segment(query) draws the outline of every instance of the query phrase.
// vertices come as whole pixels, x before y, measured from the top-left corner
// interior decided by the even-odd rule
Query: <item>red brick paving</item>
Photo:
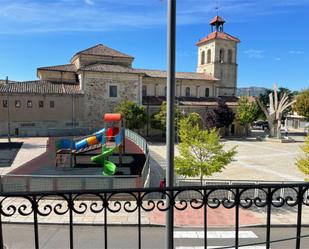
[[[235,208],[227,209],[221,206],[215,209],[207,208],[207,222],[208,226],[214,227],[233,226],[235,225]],[[185,210],[181,211],[174,209],[174,225],[179,226],[194,226],[199,227],[204,225],[204,209],[194,209],[191,207],[187,207]],[[240,219],[239,221],[241,226],[250,225],[261,224],[261,220],[255,217],[251,211],[247,210],[240,209],[240,214],[239,212]],[[150,224],[159,224],[164,225],[166,221],[166,213],[156,209],[150,213]]]

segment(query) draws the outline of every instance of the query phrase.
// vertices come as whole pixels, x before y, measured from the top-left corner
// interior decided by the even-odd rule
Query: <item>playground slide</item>
[[[75,142],[70,139],[66,138],[56,141],[55,145],[56,151],[63,149],[70,150],[70,149],[78,151],[82,149],[84,149],[90,146],[97,144],[104,144],[105,140],[104,136],[105,132],[105,128],[104,128],[100,130],[92,134],[92,135],[88,137]]]
[[[107,160],[106,161],[106,157],[110,156],[114,151],[117,147],[107,148],[104,146],[102,146],[102,154],[95,156],[91,157],[91,160],[92,162],[102,164],[104,168],[103,171],[103,175],[114,175],[116,171],[116,166],[114,163]]]
[[[75,143],[75,147],[76,151],[87,148],[87,147],[98,144],[103,143],[105,143],[101,141],[105,139],[104,138],[105,128],[104,128],[100,130],[92,134],[94,135],[76,142]]]

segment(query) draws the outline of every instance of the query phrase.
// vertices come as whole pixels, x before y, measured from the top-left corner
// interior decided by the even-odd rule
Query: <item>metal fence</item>
[[[147,142],[143,137],[136,133],[128,129],[125,129],[125,134],[126,138],[128,138],[136,144],[144,153],[144,154],[148,154],[148,149]]]
[[[177,210],[180,212],[190,208],[203,211],[203,224],[204,248],[206,249],[208,244],[207,233],[209,229],[207,214],[210,209],[224,208],[234,211],[235,239],[233,245],[223,248],[243,248],[241,247],[265,244],[266,248],[268,249],[278,241],[271,241],[271,219],[273,211],[282,209],[284,206],[295,207],[297,215],[297,221],[295,231],[295,237],[280,239],[280,242],[293,239],[295,242],[295,248],[299,249],[303,238],[309,236],[302,234],[302,215],[304,206],[309,206],[307,201],[309,197],[307,193],[309,187],[309,183],[296,183],[294,184],[261,184],[221,185],[191,186],[167,188],[150,188],[106,190],[99,189],[74,191],[10,192],[1,192],[0,197],[0,248],[3,248],[3,244],[2,221],[3,217],[11,217],[17,214],[24,216],[29,216],[33,217],[34,244],[36,249],[40,248],[40,236],[38,228],[39,223],[37,218],[52,215],[62,216],[67,214],[69,218],[68,226],[69,230],[69,234],[68,238],[71,249],[74,248],[74,219],[75,215],[83,215],[91,213],[102,215],[103,219],[102,232],[104,236],[104,244],[101,248],[109,248],[108,231],[109,231],[108,218],[109,213],[127,212],[136,214],[137,220],[137,234],[136,239],[138,246],[137,248],[142,248],[142,212],[155,212],[153,211],[165,212],[171,209]],[[240,228],[241,209],[248,209],[253,207],[266,209],[265,241],[256,243],[246,244],[240,244],[239,236]],[[265,194],[262,197],[249,198],[246,193],[257,189]],[[290,189],[296,195],[283,197],[276,194],[284,189]],[[160,192],[159,193],[168,198],[155,201],[150,198],[151,194]],[[197,198],[183,199],[181,196],[186,192],[196,192]],[[218,191],[225,191],[229,192],[232,198],[218,197],[215,193]],[[125,195],[130,196],[130,201],[115,201],[115,197],[121,195]],[[55,197],[53,204],[44,201],[45,198]],[[89,202],[83,200],[83,196],[92,196],[93,200]],[[12,202],[10,198],[18,198],[21,202]]]
[[[199,179],[177,179],[177,186],[203,186],[220,185],[224,185],[232,187],[232,186],[240,184],[254,186],[254,185],[258,186],[262,184],[283,184],[288,183],[285,181],[260,181],[238,180],[213,180],[209,179],[200,181]],[[292,197],[295,198],[297,197],[297,193],[289,188],[282,188],[275,193],[275,197],[282,198]],[[254,188],[256,189],[251,189],[247,191],[243,195],[252,199],[258,198],[265,199],[265,192],[260,190],[259,188]],[[213,197],[222,198],[226,198],[230,201],[233,197],[230,191],[224,190],[220,190],[213,193]],[[183,197],[188,199],[197,197],[197,192],[191,192],[187,191]],[[299,182],[288,182],[291,184]],[[305,194],[309,194],[309,191],[308,193]]]
[[[147,142],[143,137],[136,133],[128,129],[126,129],[125,132],[125,136],[132,141],[142,150],[145,155],[146,158],[141,175],[141,179],[140,180],[142,185],[139,186],[141,186],[148,187],[150,179],[149,180],[150,174],[150,169],[149,162],[150,156]]]

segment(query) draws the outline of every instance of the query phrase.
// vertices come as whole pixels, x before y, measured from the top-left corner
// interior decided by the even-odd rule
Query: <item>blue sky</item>
[[[9,0],[0,0],[0,78],[5,78],[6,74],[13,80],[27,80],[36,79],[36,68],[43,66],[67,64],[74,53],[96,44],[101,43],[131,55],[135,57],[134,68],[165,69],[166,63],[166,0]],[[197,50],[195,43],[210,32],[209,20],[216,14],[215,7],[219,2],[219,14],[226,20],[225,31],[230,34],[238,37],[241,41],[238,52],[238,86],[256,86],[271,87],[274,82],[297,91],[309,86],[309,0],[177,0],[177,71],[195,71],[197,62]]]

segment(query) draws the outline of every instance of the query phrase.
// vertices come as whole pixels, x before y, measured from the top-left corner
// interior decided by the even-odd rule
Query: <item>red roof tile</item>
[[[55,83],[48,81],[39,80],[35,80],[35,81],[13,82],[15,83],[5,84],[0,84],[0,95],[3,94],[11,93],[22,94],[83,94],[83,90],[80,90],[79,84]]]
[[[240,42],[240,40],[236,37],[230,35],[224,32],[215,31],[211,33],[207,36],[199,40],[196,44],[197,45],[199,45],[210,40],[215,39],[219,39],[228,40],[236,42]]]
[[[78,71],[77,70],[75,65],[73,64],[66,64],[64,65],[51,66],[43,67],[38,68],[38,70],[55,71],[73,72],[74,72]]]
[[[73,57],[73,58],[77,55],[82,54],[86,55],[105,56],[119,57],[130,58],[134,59],[133,58],[132,56],[128,55],[116,50],[106,46],[102,44],[99,44],[94,46],[76,53]]]
[[[181,79],[203,80],[206,80],[217,81],[218,79],[206,73],[187,72],[176,72],[176,78]],[[149,77],[160,78],[166,78],[167,76],[167,72],[163,70],[158,70],[140,69],[135,69],[135,70],[145,74],[145,75]]]
[[[210,21],[211,26],[212,25],[216,23],[225,23],[225,20],[221,17],[217,15]]]

